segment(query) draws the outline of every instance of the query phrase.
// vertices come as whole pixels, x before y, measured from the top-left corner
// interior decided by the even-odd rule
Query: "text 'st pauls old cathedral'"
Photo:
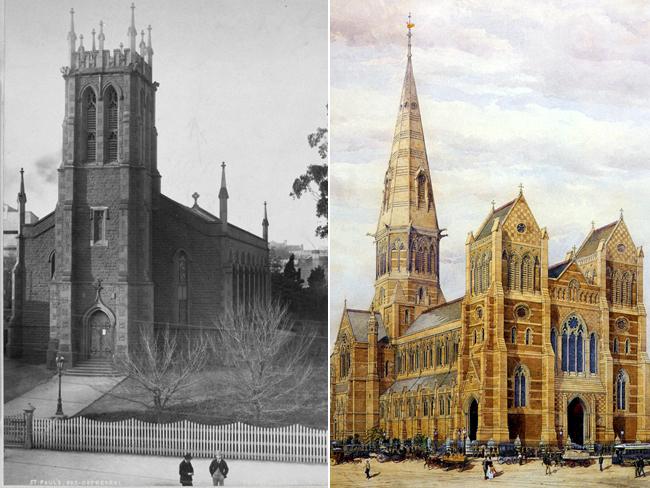
[[[441,444],[465,431],[470,441],[504,443],[518,439],[530,446],[576,443],[582,445],[610,443],[622,435],[624,441],[650,441],[650,365],[646,351],[646,312],[643,302],[643,249],[635,245],[623,216],[601,228],[592,227],[580,247],[567,253],[565,260],[555,264],[548,263],[548,232],[538,225],[521,189],[514,199],[491,210],[476,232],[470,232],[466,242],[465,295],[448,301],[441,290],[439,272],[439,243],[443,235],[438,223],[411,58],[411,26],[409,22],[407,65],[375,237],[376,253],[375,294],[369,309],[344,309],[331,359],[331,437],[341,441],[357,435],[362,440],[374,430],[391,438],[412,439],[419,435]]]
[[[227,307],[247,304],[270,297],[268,258],[268,223],[265,206],[262,224],[263,238],[230,224],[224,163],[219,191],[219,217],[201,208],[196,202],[189,208],[162,195],[157,164],[155,112],[156,83],[152,77],[151,29],[137,33],[132,5],[128,47],[106,50],[102,22],[96,40],[94,29],[91,45],[84,46],[84,38],[75,34],[73,10],[69,35],[69,66],[61,68],[65,85],[62,160],[58,172],[58,201],[54,211],[33,224],[25,224],[26,193],[22,175],[18,203],[21,217],[17,261],[14,271],[13,315],[10,321],[7,348],[8,355],[51,364],[57,353],[65,354],[68,365],[88,360],[101,360],[126,350],[138,340],[140,327],[152,327],[162,324],[181,329],[212,325]]]

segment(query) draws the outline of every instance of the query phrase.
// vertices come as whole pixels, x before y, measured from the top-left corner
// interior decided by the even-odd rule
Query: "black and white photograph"
[[[328,4],[327,0],[112,1],[6,0],[0,2],[3,37],[0,62],[3,231],[3,485],[177,486],[324,486],[328,484]]]

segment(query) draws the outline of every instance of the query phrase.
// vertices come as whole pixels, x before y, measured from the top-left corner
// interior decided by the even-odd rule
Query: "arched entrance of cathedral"
[[[104,311],[98,309],[91,313],[88,319],[88,323],[90,334],[90,338],[89,359],[96,359],[111,358],[114,348],[114,329],[108,316]]]
[[[476,440],[476,436],[478,427],[478,403],[476,399],[472,399],[469,407],[468,418],[468,435],[470,440],[472,441]]]
[[[580,445],[584,445],[585,433],[586,407],[583,401],[579,397],[575,397],[569,404],[567,408],[567,424],[568,426],[567,433],[570,437],[572,442]]]

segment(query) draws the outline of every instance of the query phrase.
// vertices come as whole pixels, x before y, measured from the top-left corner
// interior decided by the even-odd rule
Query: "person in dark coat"
[[[211,463],[209,469],[210,474],[212,477],[214,486],[224,486],[224,481],[227,476],[229,469],[226,462],[222,457],[220,452],[216,452],[216,457]]]
[[[601,473],[603,470],[603,464],[604,460],[603,455],[601,450],[598,460]]]
[[[179,466],[180,482],[182,486],[192,486],[192,477],[194,473],[192,464],[190,462],[192,458],[188,452],[184,457]]]

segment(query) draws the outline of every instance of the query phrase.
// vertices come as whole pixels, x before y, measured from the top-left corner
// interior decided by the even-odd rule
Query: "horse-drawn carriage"
[[[437,455],[429,456],[426,460],[425,458],[424,466],[430,469],[437,468],[443,468],[446,470],[456,469],[457,467],[461,472],[467,467],[468,461],[467,457],[464,454],[458,453],[453,454],[449,453],[442,455]]]
[[[565,465],[571,467],[580,466],[587,467],[591,465],[591,460],[589,452],[585,450],[585,451],[571,449],[567,449],[563,454],[562,459]]]

